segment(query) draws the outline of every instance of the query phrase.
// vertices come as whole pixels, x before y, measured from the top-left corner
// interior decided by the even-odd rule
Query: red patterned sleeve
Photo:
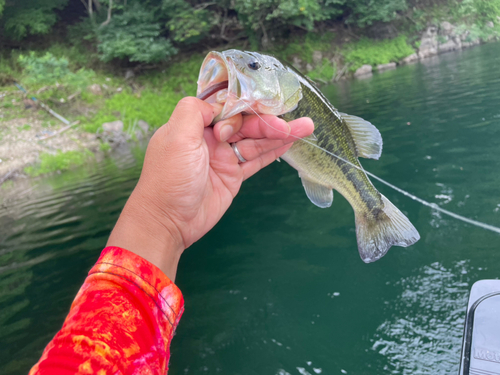
[[[170,354],[170,343],[184,308],[184,302],[181,292],[169,278],[159,269],[138,255],[118,247],[106,247],[95,265],[91,270],[76,297],[62,328],[44,350],[40,360],[30,371],[30,375],[37,374],[147,374],[154,375],[167,373]]]

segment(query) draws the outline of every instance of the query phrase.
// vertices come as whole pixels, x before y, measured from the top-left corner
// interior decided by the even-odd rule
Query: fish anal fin
[[[380,133],[376,127],[369,122],[359,117],[343,113],[339,113],[345,121],[351,132],[355,143],[358,156],[373,159],[379,159],[382,152],[383,141]]]
[[[302,183],[304,187],[306,193],[311,202],[317,206],[321,208],[326,208],[331,206],[333,201],[333,190],[325,186],[309,180],[301,176]]]
[[[375,218],[371,215],[356,214],[356,230],[359,254],[362,259],[365,263],[373,262],[379,259],[385,255],[391,246],[397,246],[406,247],[412,245],[420,239],[419,233],[404,214],[391,203],[387,198],[382,195],[382,200],[384,204],[383,210]]]

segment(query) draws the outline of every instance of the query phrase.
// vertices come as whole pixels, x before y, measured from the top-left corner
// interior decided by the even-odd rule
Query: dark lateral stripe
[[[306,85],[302,84],[303,99],[299,103],[297,108],[292,112],[284,116],[289,120],[295,118],[306,116],[311,118],[315,124],[315,133],[318,139],[317,145],[323,149],[346,160],[361,168],[361,166],[356,155],[354,140],[350,138],[350,134],[344,121],[336,114],[332,108],[325,104],[326,99],[322,100],[317,96],[321,95],[311,89]],[[369,210],[376,218],[383,208],[381,201],[380,195],[363,171],[357,169],[351,165],[343,161],[332,155],[325,153],[325,157],[330,159],[332,163],[336,164],[339,169],[352,186],[359,197]]]

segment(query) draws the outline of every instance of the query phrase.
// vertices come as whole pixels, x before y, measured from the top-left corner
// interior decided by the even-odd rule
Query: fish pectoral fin
[[[377,128],[369,122],[359,117],[342,113],[340,113],[341,117],[344,119],[350,130],[355,143],[358,156],[377,160],[381,156],[383,143],[381,135]]]
[[[325,186],[309,180],[301,176],[302,183],[304,187],[306,193],[311,202],[317,206],[321,208],[326,208],[331,206],[333,201],[333,190]]]

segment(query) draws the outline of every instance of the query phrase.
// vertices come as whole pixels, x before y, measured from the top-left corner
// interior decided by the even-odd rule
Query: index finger
[[[247,138],[259,139],[263,138],[276,139],[285,139],[290,135],[291,129],[290,125],[284,120],[272,115],[249,115],[243,117],[243,124],[238,132],[228,139],[228,142],[232,143]]]

